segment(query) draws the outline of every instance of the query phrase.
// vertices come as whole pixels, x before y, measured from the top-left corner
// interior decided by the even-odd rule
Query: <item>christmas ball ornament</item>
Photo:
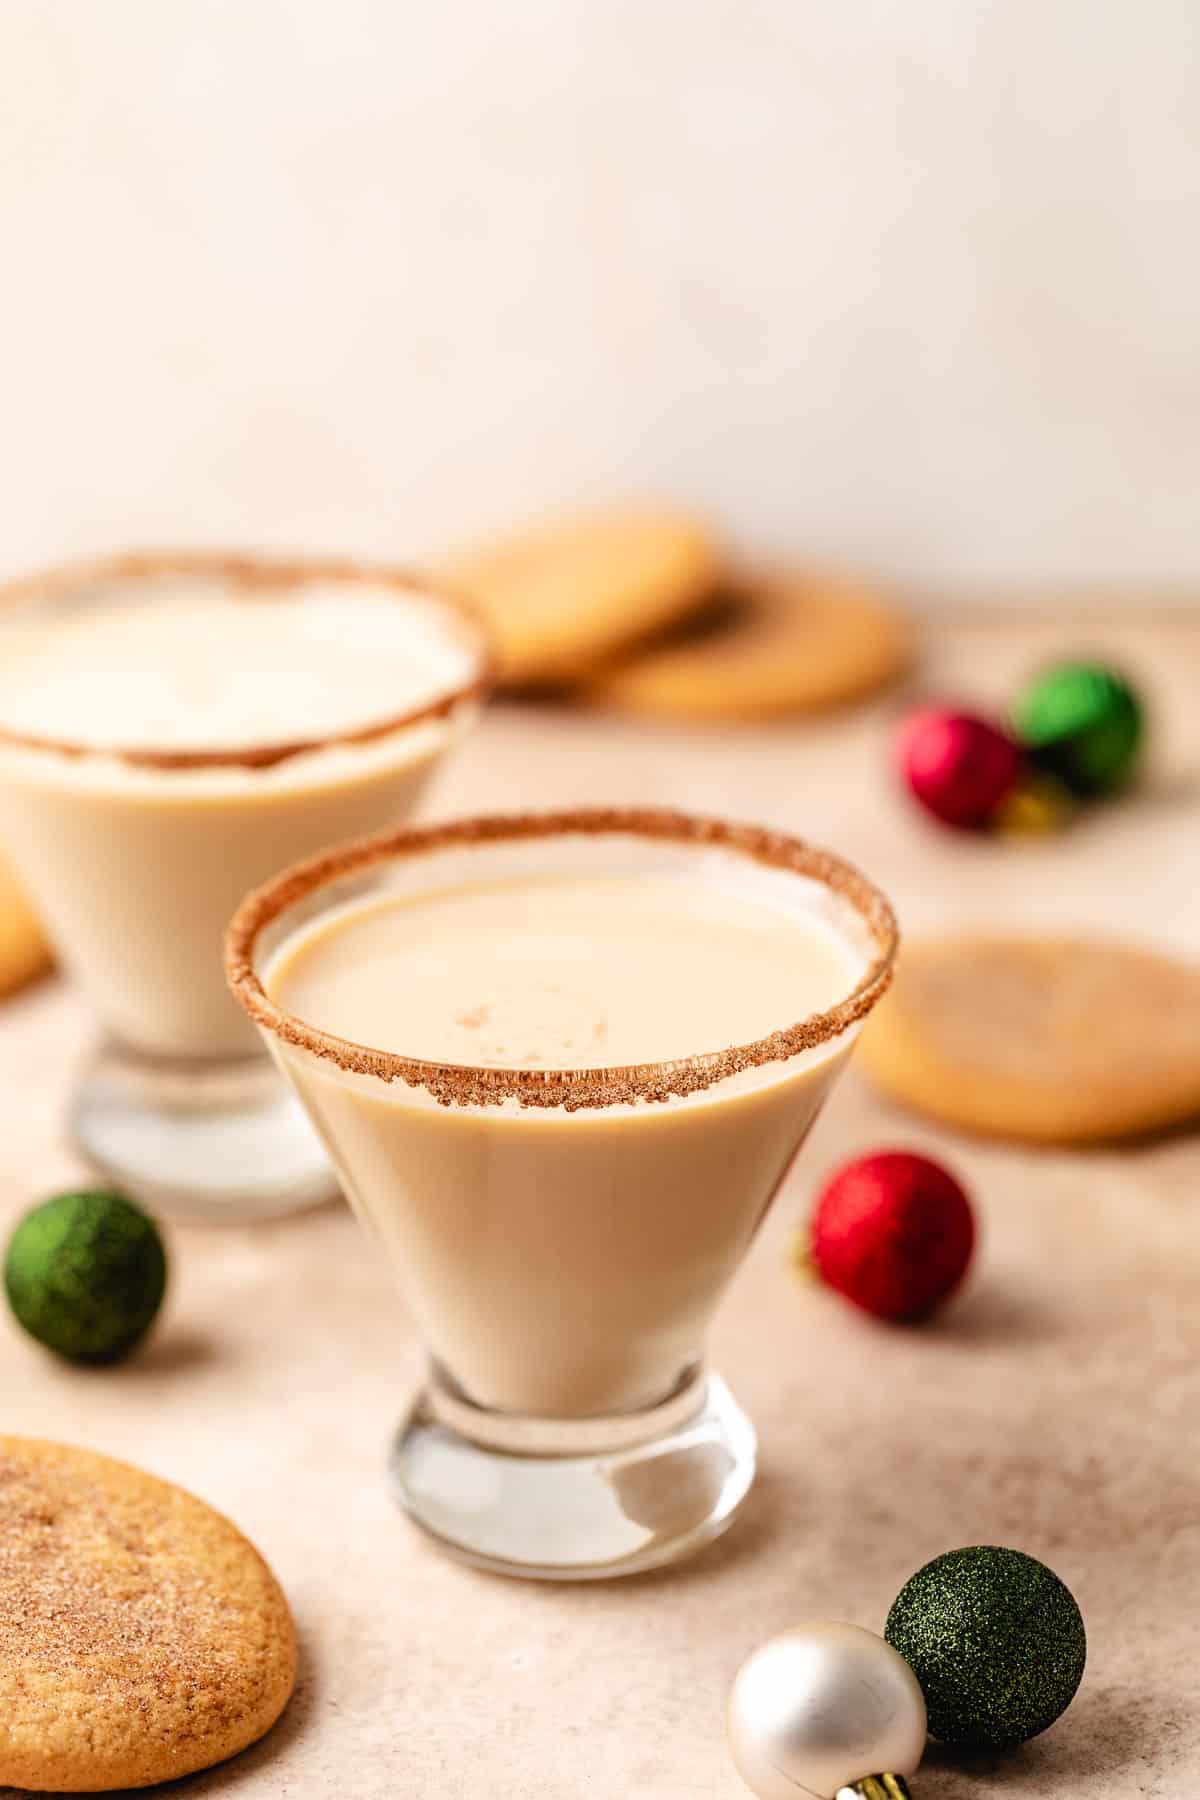
[[[846,1164],[826,1183],[811,1222],[809,1256],[824,1280],[853,1303],[880,1318],[895,1321],[916,1319],[932,1310],[958,1286],[969,1264],[975,1237],[974,1217],[965,1191],[948,1171],[928,1158],[904,1151],[874,1153]]]
[[[1024,1742],[1050,1727],[1070,1703],[1082,1678],[1086,1655],[1085,1631],[1078,1607],[1069,1590],[1049,1568],[1032,1557],[1010,1549],[980,1546],[951,1551],[928,1563],[907,1582],[892,1607],[886,1625],[887,1640],[911,1665],[924,1691],[932,1734],[950,1745],[1001,1750]]]
[[[1096,663],[1066,663],[1049,668],[1030,681],[1014,702],[1012,717],[1015,730],[1037,765],[1055,775],[1080,797],[1108,794],[1127,780],[1132,773],[1143,736],[1144,719],[1142,706],[1130,684],[1115,670]]]
[[[899,741],[899,763],[911,792],[930,813],[949,826],[972,829],[987,825],[1020,780],[1024,763],[1019,747],[1005,731],[974,713],[928,708],[908,718]]]
[[[735,1678],[728,1706],[729,1741],[736,1769],[758,1800],[795,1800],[798,1794],[824,1800],[905,1800],[909,1793],[906,1778],[918,1767],[927,1736],[925,1703],[919,1685],[907,1663],[878,1635],[847,1623],[807,1622],[768,1641],[751,1654]]]
[[[5,1286],[11,1308],[21,1326],[40,1343],[70,1361],[93,1364],[117,1361],[142,1339],[157,1314],[166,1285],[166,1257],[155,1222],[123,1196],[102,1189],[59,1194],[30,1210],[17,1226],[8,1244],[5,1267]]]
[[[1026,773],[998,808],[992,822],[999,831],[1009,834],[1027,836],[1051,836],[1066,828],[1077,814],[1078,802],[1070,789],[1055,776],[1035,768]]]

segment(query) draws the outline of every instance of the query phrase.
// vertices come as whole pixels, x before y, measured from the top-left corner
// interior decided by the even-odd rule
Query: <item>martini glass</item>
[[[0,592],[0,836],[65,965],[78,980],[105,1032],[72,1097],[71,1131],[84,1156],[158,1213],[234,1223],[290,1212],[334,1195],[334,1174],[305,1116],[227,991],[221,967],[221,936],[231,910],[249,885],[339,836],[379,829],[408,817],[436,765],[477,716],[490,664],[486,636],[465,607],[398,572],[330,561],[286,561],[217,553],[130,556],[53,572]],[[400,678],[368,680],[377,664]],[[336,725],[313,728],[315,710]]]
[[[725,1530],[750,1487],[755,1468],[755,1432],[704,1354],[709,1323],[870,1009],[887,986],[897,933],[885,897],[841,859],[775,832],[656,811],[608,810],[470,820],[353,843],[291,870],[246,899],[228,931],[225,960],[233,991],[263,1033],[326,1144],[350,1202],[392,1266],[429,1355],[427,1382],[396,1433],[389,1466],[396,1496],[417,1524],[458,1557],[495,1571],[547,1578],[592,1578],[640,1571],[681,1557]],[[407,1053],[404,1002],[383,1010],[390,1029],[340,1036],[274,998],[302,947],[340,936],[340,955],[367,1017],[379,976],[378,948],[355,947],[354,921],[394,921],[398,953],[414,928],[404,905],[422,900],[441,947],[421,954],[420,974],[454,1012],[456,967],[474,952],[453,926],[455,896],[475,894],[511,909],[562,880],[605,897],[621,876],[670,882],[686,908],[732,897],[837,943],[836,1000],[817,1015],[796,1018],[781,966],[774,1029],[756,1041],[643,1064],[557,1068],[433,1062]],[[514,939],[498,933],[497,972],[524,1009],[531,988]],[[541,927],[525,929],[525,955],[545,953]]]

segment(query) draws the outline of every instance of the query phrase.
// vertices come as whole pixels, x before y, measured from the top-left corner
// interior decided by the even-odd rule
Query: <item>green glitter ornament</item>
[[[1033,760],[1082,798],[1110,793],[1131,777],[1144,731],[1143,709],[1134,691],[1119,673],[1100,664],[1078,663],[1053,666],[1034,678],[1020,693],[1012,709],[1012,725]]]
[[[118,1361],[140,1341],[156,1317],[166,1286],[166,1256],[157,1227],[147,1215],[117,1192],[94,1190],[60,1194],[35,1207],[20,1221],[9,1242],[5,1265],[5,1286],[11,1308],[21,1326],[41,1344],[74,1363],[99,1364]]]
[[[925,1695],[931,1734],[958,1747],[1000,1749],[1017,1746],[1047,1729],[1067,1707],[1080,1684],[1086,1657],[1086,1637],[1079,1609],[1069,1590],[1047,1566],[1022,1552],[981,1545],[951,1551],[926,1564],[905,1584],[888,1615],[885,1638],[910,1663]]]

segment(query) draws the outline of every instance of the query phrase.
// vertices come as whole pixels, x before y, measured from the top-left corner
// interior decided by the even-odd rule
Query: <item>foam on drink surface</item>
[[[664,1061],[749,1043],[839,1002],[861,973],[849,948],[828,926],[708,881],[639,874],[581,879],[549,877],[486,882],[415,896],[374,899],[326,917],[285,944],[265,980],[273,999],[305,1022],[360,1044],[434,1062],[516,1068],[589,1068]]]
[[[5,620],[0,667],[0,726],[27,735],[103,748],[223,749],[334,736],[420,708],[470,679],[473,652],[454,633],[437,603],[379,585],[314,581],[286,588],[243,591],[213,576],[165,576],[123,584],[114,580],[54,604],[41,602]]]

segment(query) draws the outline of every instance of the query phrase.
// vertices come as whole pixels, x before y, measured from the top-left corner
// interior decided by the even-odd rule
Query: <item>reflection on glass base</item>
[[[110,1180],[154,1214],[183,1221],[233,1224],[254,1222],[305,1209],[335,1197],[337,1186],[331,1167],[303,1111],[268,1059],[251,1057],[223,1063],[171,1063],[142,1058],[116,1044],[102,1045],[84,1072],[71,1102],[70,1129],[77,1147]]]
[[[435,1373],[394,1440],[389,1465],[394,1492],[411,1518],[452,1555],[491,1572],[549,1580],[601,1579],[641,1572],[685,1557],[726,1531],[751,1486],[755,1470],[756,1440],[753,1428],[719,1377],[694,1370],[668,1402],[645,1412],[615,1419],[575,1421],[525,1419],[484,1411],[455,1396]]]

